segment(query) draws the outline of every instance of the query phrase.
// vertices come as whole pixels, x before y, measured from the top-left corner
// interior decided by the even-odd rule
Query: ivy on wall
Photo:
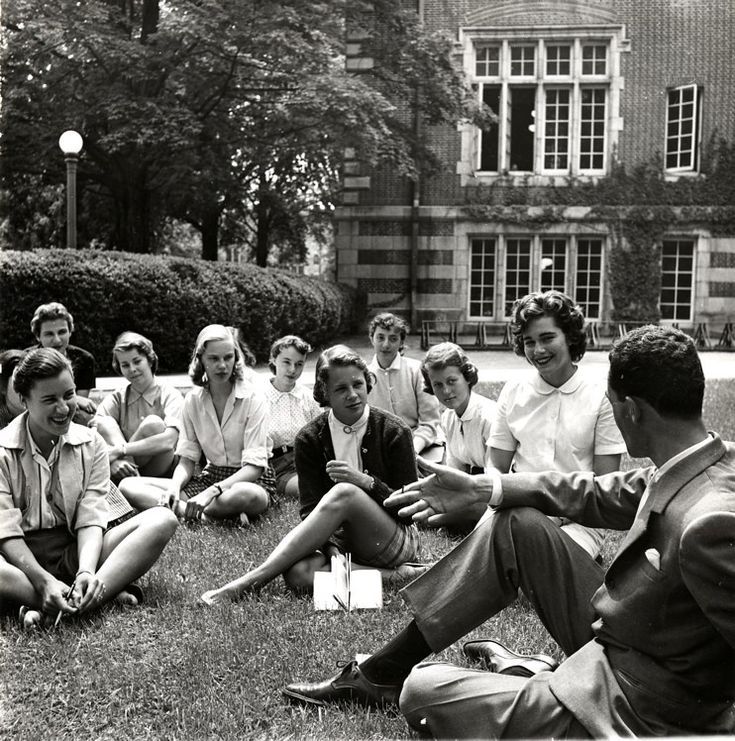
[[[593,181],[569,177],[562,185],[534,186],[531,178],[498,177],[492,184],[467,188],[463,213],[472,220],[513,224],[536,231],[567,221],[567,209],[572,206],[589,207],[580,221],[607,225],[611,240],[608,274],[614,308],[613,319],[617,321],[657,321],[660,317],[658,306],[661,282],[660,251],[663,237],[673,229],[699,227],[708,230],[712,236],[735,236],[735,145],[713,136],[704,149],[700,174],[669,179],[662,170],[660,154],[628,171],[623,164],[616,162],[608,175]]]

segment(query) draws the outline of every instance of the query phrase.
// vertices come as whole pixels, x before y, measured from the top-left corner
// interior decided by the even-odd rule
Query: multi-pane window
[[[510,71],[511,76],[517,77],[521,76],[530,77],[535,74],[536,45],[515,45],[510,47],[510,54],[511,58]]]
[[[478,317],[490,317],[494,316],[495,304],[494,297],[496,277],[496,243],[494,239],[473,239],[471,245],[470,268],[470,315]]]
[[[514,301],[532,291],[558,290],[573,297],[588,319],[601,319],[602,305],[604,239],[597,237],[569,236],[538,234],[520,237],[500,235],[485,238],[479,237],[470,240],[468,317],[500,320],[509,317]]]
[[[570,74],[571,68],[571,57],[572,47],[568,44],[546,44],[546,76],[566,76]]]
[[[593,45],[582,45],[582,76],[588,76],[592,75],[599,76],[606,75],[607,71],[607,45],[598,44]]]
[[[566,281],[566,269],[567,239],[550,239],[542,239],[541,246],[541,265],[540,290],[544,291],[553,289],[564,292]]]
[[[604,167],[605,147],[606,93],[605,89],[597,88],[589,88],[581,91],[582,101],[581,105],[580,156],[580,168],[584,170],[600,170]]]
[[[662,319],[690,321],[692,317],[694,281],[694,244],[692,240],[665,240],[662,245],[660,308]]]
[[[506,239],[505,288],[505,315],[509,316],[515,300],[529,293],[531,289],[531,239]]]
[[[607,40],[588,43],[572,39],[567,41],[502,42],[478,44],[475,50],[474,70],[479,99],[497,115],[497,121],[480,133],[473,151],[473,171],[492,173],[515,172],[566,175],[605,172],[612,143],[608,130],[611,118],[610,104],[611,76],[610,48]]]
[[[566,89],[553,89],[546,91],[545,112],[544,161],[544,168],[550,170],[564,170],[568,169],[570,117],[570,91]]]
[[[581,239],[577,239],[577,251],[575,277],[576,281],[575,300],[580,306],[587,319],[600,319],[602,274],[602,263],[603,245],[600,239]]]
[[[499,75],[499,68],[500,50],[498,46],[489,46],[487,47],[481,47],[476,50],[476,60],[475,73],[477,77],[493,77]]]
[[[673,171],[696,171],[698,167],[699,109],[699,90],[694,84],[669,90],[667,98],[666,151],[665,159],[666,169]]]

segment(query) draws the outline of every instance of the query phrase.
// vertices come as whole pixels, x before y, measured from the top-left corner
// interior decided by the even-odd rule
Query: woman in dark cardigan
[[[292,589],[303,590],[311,588],[315,571],[328,569],[331,555],[338,551],[349,551],[357,564],[391,571],[416,559],[419,547],[419,534],[414,526],[381,505],[391,492],[415,480],[417,476],[411,431],[397,416],[368,406],[367,396],[372,385],[372,375],[360,355],[341,344],[323,352],[317,362],[314,398],[330,409],[302,428],[295,440],[295,461],[299,479],[302,522],[286,535],[263,564],[220,588],[206,592],[201,599],[206,604],[232,599],[261,587],[281,574]]]

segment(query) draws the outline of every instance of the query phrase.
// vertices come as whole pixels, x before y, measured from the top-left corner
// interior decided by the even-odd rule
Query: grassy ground
[[[335,661],[373,650],[408,620],[408,612],[396,592],[387,590],[384,610],[352,613],[314,613],[310,600],[289,595],[279,580],[265,589],[260,597],[209,610],[197,607],[196,598],[204,589],[242,572],[252,561],[259,561],[298,519],[295,503],[286,503],[248,530],[200,527],[180,529],[157,565],[143,581],[149,601],[137,610],[111,607],[98,616],[82,621],[64,620],[56,632],[39,635],[21,634],[14,620],[5,620],[0,631],[0,737],[18,739],[56,738],[91,739],[307,738],[374,739],[411,737],[402,717],[387,713],[335,708],[320,713],[284,705],[279,692],[283,684],[293,679],[321,679],[336,671]],[[495,636],[520,650],[541,651],[560,657],[559,650],[522,599],[475,632]],[[727,439],[734,438],[735,381],[710,381],[705,406],[705,421]],[[426,560],[434,560],[452,547],[452,542],[442,531],[426,533]],[[621,538],[620,533],[609,533],[604,551],[608,562]],[[442,657],[463,664],[460,644],[447,650]]]

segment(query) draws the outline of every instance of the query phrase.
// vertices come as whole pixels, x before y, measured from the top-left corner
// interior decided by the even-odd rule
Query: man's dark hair
[[[680,330],[662,326],[648,325],[632,331],[616,343],[610,353],[609,386],[620,397],[637,397],[647,402],[662,416],[684,419],[697,419],[701,417],[705,383],[704,375],[698,353],[692,339]]]

